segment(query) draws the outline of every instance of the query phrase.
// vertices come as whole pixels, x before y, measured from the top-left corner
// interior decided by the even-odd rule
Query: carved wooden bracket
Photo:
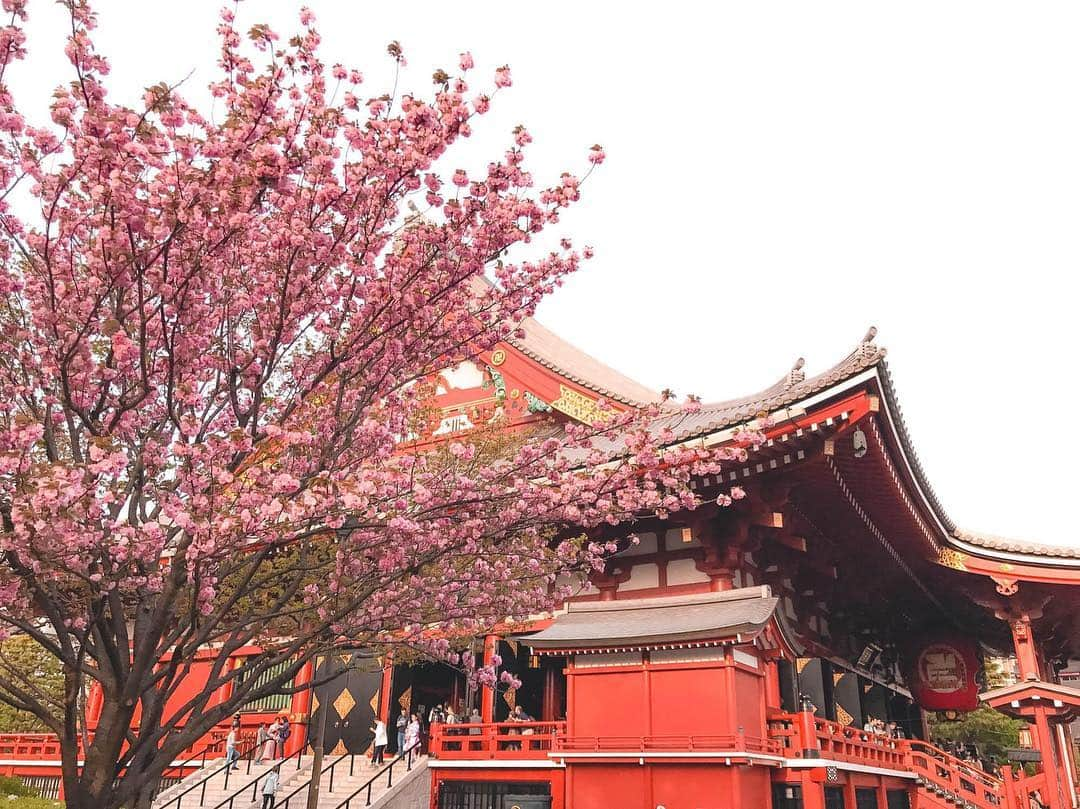
[[[996,586],[996,591],[1003,596],[1011,597],[1017,593],[1019,588],[1017,580],[1003,577],[991,576]]]

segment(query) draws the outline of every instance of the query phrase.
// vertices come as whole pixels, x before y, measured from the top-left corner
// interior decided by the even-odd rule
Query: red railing
[[[752,753],[779,756],[782,751],[780,742],[770,739],[764,739],[737,734],[723,735],[643,736],[556,736],[554,748],[555,752],[579,753],[622,753]]]
[[[60,760],[60,745],[58,737],[54,734],[42,733],[12,734],[0,734],[0,758],[5,759],[38,760]]]
[[[509,723],[432,725],[429,753],[435,758],[454,759],[544,759],[552,749],[556,734],[565,733],[565,722],[507,722]]]
[[[741,734],[718,735],[648,736],[566,736],[564,722],[507,723],[433,725],[430,748],[432,757],[442,759],[547,759],[549,754],[626,753],[747,753],[778,756],[782,755],[782,745],[776,740],[745,736]]]
[[[1035,796],[1044,806],[1048,798],[1048,787],[1045,772],[1030,776],[1025,775],[1022,770],[1018,772],[1019,778],[1013,779],[1010,772],[1006,768],[1007,780],[1013,803],[1004,803],[1001,809],[1028,809],[1034,805],[1030,799]]]
[[[822,719],[805,712],[774,717],[770,724],[770,733],[782,746],[785,756],[789,758],[819,758],[868,765],[914,773],[918,777],[920,786],[948,801],[981,809],[1013,809],[1007,802],[1005,783],[1000,779],[921,740],[894,739]]]
[[[11,759],[35,761],[60,759],[60,741],[54,733],[5,733],[0,735],[0,759]],[[229,730],[228,725],[223,724],[210,730],[203,738],[206,745],[183,752],[187,756],[200,756],[204,751],[208,759],[224,757],[225,743]],[[254,741],[255,731],[250,730],[240,733],[238,743]],[[82,756],[82,744],[81,739],[79,743],[80,751],[78,755]],[[179,769],[182,765],[177,765],[175,769]]]
[[[853,763],[859,763],[882,767],[900,768],[905,762],[905,752],[899,740],[865,732],[856,728],[821,719],[812,715],[793,714],[776,717],[770,724],[770,735],[781,743],[788,758],[808,757],[812,750],[812,756]],[[813,721],[813,735],[808,744],[806,738],[810,725],[803,726],[807,721],[807,715]]]
[[[908,753],[907,768],[918,775],[925,787],[939,794],[956,796],[979,807],[998,807],[1004,802],[1004,785],[1000,779],[927,743],[917,740],[900,742]]]

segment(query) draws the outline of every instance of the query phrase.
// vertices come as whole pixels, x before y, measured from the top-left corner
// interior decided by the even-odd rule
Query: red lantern
[[[981,667],[981,660],[976,644],[962,637],[936,638],[917,647],[907,660],[907,678],[914,698],[922,708],[931,711],[971,711],[978,707],[978,693],[977,674]]]

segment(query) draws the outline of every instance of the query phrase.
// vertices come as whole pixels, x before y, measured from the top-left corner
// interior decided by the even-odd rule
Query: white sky
[[[513,125],[523,121],[535,137],[528,161],[539,181],[554,179],[563,169],[582,170],[587,147],[602,142],[610,158],[585,187],[585,200],[556,233],[596,247],[597,257],[540,309],[540,318],[567,339],[645,384],[718,400],[756,391],[775,381],[802,355],[812,374],[845,356],[871,323],[878,326],[915,444],[934,487],[955,520],[966,527],[1049,542],[1080,544],[1074,527],[1077,493],[1075,407],[1078,390],[1076,266],[1080,257],[1080,48],[1080,4],[976,2],[569,3],[313,2],[324,38],[324,61],[363,69],[371,96],[389,91],[388,40],[400,39],[410,63],[401,87],[426,93],[435,67],[453,72],[460,50],[471,49],[478,63],[472,85],[489,84],[494,66],[511,63],[515,86],[501,95],[467,147],[445,166],[472,168],[501,153]],[[112,98],[136,102],[144,86],[194,73],[184,91],[194,99],[214,74],[217,1],[101,0],[97,42],[113,63]],[[46,0],[31,0],[30,59],[12,79],[19,98],[43,113],[52,87],[64,78],[60,9]],[[298,3],[254,0],[241,6],[241,22],[267,21],[283,35],[293,31]]]

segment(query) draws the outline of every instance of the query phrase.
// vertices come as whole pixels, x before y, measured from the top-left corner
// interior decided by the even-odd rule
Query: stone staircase
[[[427,757],[413,758],[411,771],[407,769],[408,763],[403,759],[393,764],[392,775],[389,769],[390,759],[380,766],[374,766],[366,756],[358,755],[350,762],[349,756],[339,759],[334,769],[332,785],[329,772],[324,771],[321,777],[317,809],[335,809],[351,797],[350,809],[362,809],[369,805],[368,789],[364,789],[354,796],[357,791],[371,782],[370,795],[370,805],[374,806],[381,800],[396,792],[402,785],[419,777],[426,778]],[[310,780],[310,770],[303,779],[292,785],[286,786],[278,792],[275,809],[306,809]],[[334,762],[330,760],[324,766],[324,770]]]
[[[224,763],[221,759],[207,761],[206,766],[197,770],[178,783],[161,792],[153,802],[153,809],[214,809],[228,796],[246,785],[253,785],[258,778],[260,790],[262,779],[277,762],[252,763],[249,772],[247,761],[238,762],[239,769],[228,774],[227,781]],[[310,778],[310,759],[297,771],[295,760],[283,762],[280,780],[283,786],[290,782],[295,785]],[[234,800],[234,809],[244,809],[251,805],[250,797],[253,786],[249,786],[247,792],[243,793]],[[261,805],[261,794],[256,798]],[[246,794],[247,800],[241,800]]]
[[[223,761],[215,760],[164,791],[154,800],[153,809],[230,809],[228,804],[220,805],[233,795],[232,809],[260,809],[262,801],[262,788],[265,777],[276,763],[252,764],[249,772],[245,761],[239,763],[240,769],[230,772],[227,785]],[[412,771],[426,770],[426,757],[413,758],[411,772],[407,760],[398,760],[389,771],[390,758],[381,766],[374,766],[365,754],[351,756],[327,757],[324,761],[319,790],[318,809],[335,809],[382,770],[382,775],[371,784],[370,797],[371,805],[395,791],[400,784],[417,779]],[[306,809],[312,773],[312,758],[307,756],[298,768],[295,758],[281,763],[275,809]],[[368,805],[368,792],[365,788],[360,795],[352,800],[350,809],[361,809]]]

